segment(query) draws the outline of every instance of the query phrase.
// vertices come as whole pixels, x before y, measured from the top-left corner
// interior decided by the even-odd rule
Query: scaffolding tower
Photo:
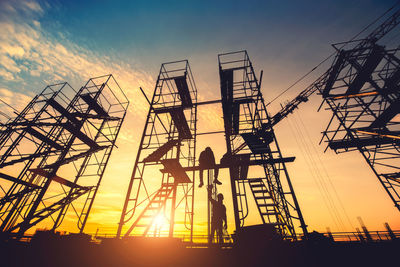
[[[332,45],[336,51],[333,63],[329,69],[291,101],[284,105],[281,110],[271,117],[271,124],[275,125],[290,114],[303,102],[307,102],[310,96],[316,92],[323,96],[323,101],[332,112],[332,117],[323,135],[321,142],[324,140],[328,143],[328,147],[339,153],[354,151],[360,152],[388,194],[396,207],[400,210],[400,183],[399,122],[400,103],[399,98],[399,83],[400,77],[399,62],[399,45],[394,42],[398,36],[398,26],[400,22],[400,10],[396,4],[396,9],[391,8],[384,14],[393,14],[386,16],[385,20],[363,39],[349,41]]]
[[[85,85],[78,90],[73,89],[67,82],[47,86],[40,94],[36,95],[24,109],[13,117],[8,114],[2,114],[6,119],[0,126],[0,231],[12,235],[16,234],[19,238],[30,228],[42,222],[46,227],[50,227],[54,230],[61,225],[65,218],[72,220],[77,217],[77,228],[83,232],[106,167],[125,116],[129,102],[118,84],[112,75],[108,75],[89,79]]]
[[[162,64],[159,73],[152,99],[148,101],[150,105],[128,189],[119,224],[117,235],[127,237],[132,235],[149,236],[166,236],[173,237],[175,231],[189,232],[191,239],[193,235],[193,218],[195,170],[186,172],[183,168],[194,167],[196,163],[197,90],[189,64],[186,60]],[[175,230],[175,224],[180,223],[182,228]],[[160,186],[154,187],[154,183]]]
[[[262,73],[259,81],[254,71],[252,64],[246,51],[232,52],[218,55],[222,105],[227,152],[221,161],[221,165],[225,165],[229,167],[236,231],[245,226],[245,220],[249,212],[248,205],[249,195],[252,195],[256,205],[263,225],[273,227],[282,239],[289,240],[296,240],[296,234],[294,221],[298,222],[303,232],[307,235],[307,229],[294,192],[285,163],[294,161],[295,157],[283,157],[281,152],[260,90]],[[259,175],[254,178],[250,175]]]
[[[332,118],[323,134],[323,139],[328,143],[328,147],[338,153],[353,151],[359,151],[362,155],[388,194],[396,207],[400,210],[400,91],[399,87],[400,77],[400,68],[399,47],[389,48],[377,43],[378,38],[370,38],[359,41],[349,42],[346,50],[338,49],[336,57],[325,78],[318,88],[329,110],[333,112]],[[391,21],[392,28],[398,24],[399,11]]]

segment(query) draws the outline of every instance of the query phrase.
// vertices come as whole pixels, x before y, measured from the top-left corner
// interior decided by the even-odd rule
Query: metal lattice
[[[270,120],[268,115],[260,89],[260,83],[257,78],[250,60],[246,51],[218,55],[221,86],[222,104],[224,118],[225,134],[227,149],[226,160],[229,166],[236,227],[237,230],[245,225],[245,220],[248,214],[248,195],[251,193],[257,206],[262,223],[273,226],[281,237],[288,240],[296,240],[294,220],[299,222],[304,232],[307,232],[305,224],[292,187],[285,163],[292,162],[294,158],[283,158]],[[247,177],[252,169],[261,167],[263,174],[257,177]]]
[[[329,147],[338,153],[359,150],[384,187],[397,208],[400,209],[400,122],[399,118],[400,108],[400,92],[399,88],[400,76],[399,48],[388,49],[374,42],[362,42],[362,45],[357,44],[354,49],[343,50],[339,51],[331,68],[326,82],[320,91],[333,115],[324,135]]]
[[[32,227],[43,221],[55,229],[60,226],[66,216],[77,216],[77,227],[82,233],[86,223],[109,158],[113,149],[129,103],[118,84],[112,75],[108,75],[89,79],[85,86],[76,91],[67,82],[48,86],[39,94],[20,112],[14,118],[10,117],[5,123],[1,124],[0,135],[0,173],[2,192],[0,203],[0,228],[2,232],[23,234]]]
[[[162,64],[149,109],[147,117],[123,209],[117,235],[126,237],[130,235],[138,235],[147,236],[151,235],[172,237],[174,233],[174,225],[177,220],[182,221],[186,231],[193,237],[193,202],[195,170],[185,173],[183,167],[194,167],[196,163],[196,151],[197,91],[188,61],[184,60]],[[157,219],[161,215],[168,223],[168,230],[157,224]],[[150,187],[156,183],[161,183],[158,188]],[[122,228],[128,225],[128,229]]]

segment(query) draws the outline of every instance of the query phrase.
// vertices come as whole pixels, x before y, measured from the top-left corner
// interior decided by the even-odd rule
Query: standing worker
[[[210,147],[206,147],[204,151],[201,152],[199,157],[200,177],[200,182],[199,186],[200,188],[204,185],[203,176],[203,170],[208,169],[214,169],[214,180],[213,182],[219,185],[223,184],[217,179],[218,177],[219,170],[217,166],[216,167],[215,158],[213,152]]]
[[[211,244],[214,237],[214,233],[216,232],[218,241],[219,244],[223,244],[223,226],[226,231],[227,227],[226,207],[223,203],[224,198],[222,193],[217,194],[217,200],[212,199],[212,190],[213,186],[209,185],[207,188],[208,192],[208,200],[211,202],[212,206],[211,227],[211,231],[208,242]]]

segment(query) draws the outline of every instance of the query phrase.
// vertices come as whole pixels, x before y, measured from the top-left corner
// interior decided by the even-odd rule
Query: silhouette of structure
[[[400,22],[400,10],[397,10],[364,39],[346,42],[333,45],[337,52],[331,67],[313,83],[272,117],[272,124],[275,125],[293,111],[301,102],[306,102],[311,95],[316,92],[322,95],[324,102],[333,113],[332,118],[323,134],[323,139],[327,141],[329,147],[337,153],[341,153],[358,150],[362,155],[396,206],[400,211],[400,146],[400,122],[399,118],[400,108],[400,92],[399,88],[400,72],[399,47],[389,48],[382,45],[391,42],[383,39],[389,32],[396,28]],[[381,40],[383,44],[379,44]]]
[[[307,230],[284,163],[293,161],[295,157],[283,158],[276,140],[264,103],[260,90],[260,86],[246,51],[218,55],[221,84],[221,100],[197,102],[197,92],[187,60],[162,64],[147,118],[132,176],[130,182],[117,234],[119,238],[122,234],[123,226],[132,220],[130,226],[124,233],[125,238],[132,234],[146,236],[160,234],[156,221],[158,216],[166,217],[169,225],[168,237],[173,237],[175,213],[182,201],[185,206],[184,223],[192,238],[193,232],[193,203],[195,171],[201,170],[202,166],[196,166],[196,114],[198,105],[222,103],[225,129],[220,133],[225,133],[227,148],[227,152],[220,164],[215,164],[214,169],[229,168],[234,208],[236,231],[243,228],[248,211],[248,194],[252,195],[257,206],[262,224],[272,226],[282,238],[292,240],[297,238],[293,220],[298,220],[305,234]],[[153,181],[158,178],[162,185],[151,194],[145,183],[144,177],[151,177]],[[260,176],[253,178],[246,177],[251,165],[251,170],[259,168]],[[141,205],[145,206],[140,214],[135,216],[136,208]],[[215,185],[211,193],[215,196],[217,191]],[[157,173],[154,167],[160,168],[161,173]],[[212,179],[210,172],[208,172],[208,180]],[[215,132],[205,132],[204,134],[211,134]]]
[[[0,172],[2,196],[0,200],[0,231],[21,236],[29,229],[43,221],[52,226],[53,230],[57,228],[67,216],[77,216],[77,227],[82,233],[86,223],[111,153],[113,149],[129,103],[118,84],[112,75],[108,75],[89,79],[85,85],[76,91],[67,82],[47,86],[41,93],[34,97],[26,107],[13,118],[9,117],[7,121],[0,125]]]
[[[221,92],[221,100],[198,102],[190,101],[187,86],[180,83],[180,75],[165,79],[174,81],[170,87],[176,88],[173,94],[177,96],[178,106],[162,107],[160,111],[152,106],[162,98],[162,93],[155,94],[156,102],[152,100],[139,154],[142,149],[153,149],[150,154],[140,157],[135,166],[120,223],[119,235],[124,224],[131,219],[138,203],[139,190],[146,191],[148,203],[145,209],[125,235],[129,235],[144,217],[154,218],[155,215],[148,215],[148,210],[160,211],[166,204],[177,183],[169,188],[161,188],[152,195],[148,194],[143,183],[144,165],[142,171],[138,171],[138,164],[160,164],[164,165],[163,176],[169,173],[173,176],[172,170],[178,171],[175,175],[185,176],[184,172],[190,172],[194,180],[196,170],[200,170],[200,166],[195,165],[195,152],[191,164],[183,166],[175,160],[174,164],[167,166],[163,161],[173,162],[174,156],[167,156],[167,152],[173,149],[182,138],[174,139],[168,138],[166,142],[160,142],[154,147],[144,141],[146,137],[150,140],[158,136],[159,130],[147,130],[148,125],[160,121],[159,114],[170,114],[171,118],[166,127],[161,123],[166,133],[176,123],[181,136],[188,123],[174,119],[171,110],[195,108],[200,105],[222,103],[224,129],[227,151],[220,163],[215,168],[229,168],[236,231],[240,234],[246,231],[268,231],[277,233],[280,238],[288,240],[296,240],[295,221],[300,225],[304,234],[307,235],[307,229],[288,174],[285,164],[294,161],[294,157],[283,158],[276,138],[273,127],[317,91],[334,114],[323,136],[329,147],[338,153],[356,150],[360,151],[397,207],[400,208],[399,116],[400,110],[399,88],[400,76],[398,52],[400,48],[389,49],[377,43],[400,23],[400,11],[396,11],[364,39],[338,44],[334,46],[337,52],[333,65],[319,78],[273,116],[269,116],[260,90],[262,74],[258,80],[246,50],[218,55]],[[249,212],[249,194],[253,196],[262,224],[250,229],[245,222]],[[155,89],[163,85],[163,66]],[[144,223],[146,236],[154,220],[150,218],[150,223]],[[194,131],[191,136],[194,140],[193,151],[195,151],[196,130],[194,125]],[[184,195],[193,199],[194,188],[190,187],[192,195]],[[130,194],[133,187],[137,189],[137,194]],[[133,208],[127,209],[130,203],[134,203]],[[205,132],[201,134],[212,134],[220,132]],[[214,185],[212,194],[216,195],[216,189]],[[174,221],[171,212],[170,225]],[[194,182],[185,178],[188,183]],[[138,186],[133,186],[136,180]]]
[[[162,64],[152,99],[148,101],[150,105],[148,113],[126,197],[118,229],[117,237],[121,236],[124,224],[129,228],[122,234],[126,237],[132,234],[145,236],[152,235],[160,236],[163,225],[157,225],[157,218],[165,218],[165,222],[169,225],[168,236],[173,238],[176,211],[180,209],[184,211],[184,218],[180,218],[191,237],[193,233],[193,207],[194,183],[195,171],[185,172],[182,167],[194,167],[196,163],[197,90],[188,61],[184,60]],[[157,180],[161,183],[159,188],[150,188]],[[140,205],[144,206],[140,214],[136,214],[137,209]],[[147,180],[152,182],[149,186]]]
[[[297,219],[305,235],[307,231],[285,164],[294,161],[294,157],[284,158],[281,153],[260,89],[262,76],[262,71],[258,81],[251,62],[246,51],[230,53],[218,55],[222,105],[227,153],[224,157],[229,166],[236,230],[240,231],[245,224],[245,220],[248,214],[248,195],[252,195],[256,204],[263,225],[273,226],[281,238],[289,240],[296,240],[296,233],[293,221]],[[257,177],[248,177],[248,173],[260,175]]]
[[[343,50],[339,50],[334,62],[320,91],[329,109],[333,112],[333,116],[322,136],[328,143],[328,147],[339,153],[357,150],[360,152],[387,192],[397,208],[400,210],[400,121],[398,115],[400,111],[400,92],[399,88],[400,76],[400,69],[399,48],[387,49],[383,46],[377,44],[375,40],[364,40],[355,44],[353,48]]]

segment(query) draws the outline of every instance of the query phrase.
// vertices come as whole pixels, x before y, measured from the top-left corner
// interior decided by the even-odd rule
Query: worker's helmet
[[[218,201],[222,201],[224,198],[224,197],[222,193],[219,193],[217,196]]]

